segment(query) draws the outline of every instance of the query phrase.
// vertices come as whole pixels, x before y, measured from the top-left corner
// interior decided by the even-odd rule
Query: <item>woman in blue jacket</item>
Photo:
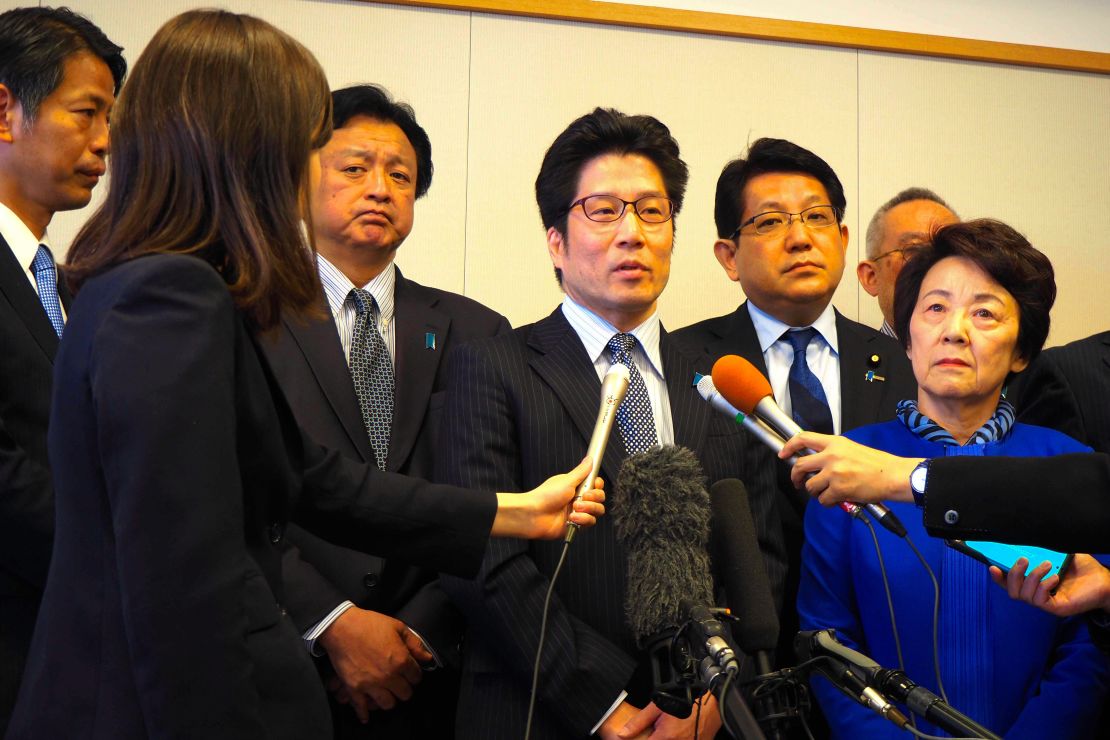
[[[895,297],[896,329],[907,350],[919,388],[917,400],[902,401],[894,421],[860,428],[846,435],[856,441],[903,457],[986,456],[1042,456],[1084,451],[1088,448],[1056,431],[1015,423],[1013,408],[1000,396],[1008,377],[1023,370],[1039,352],[1048,333],[1049,313],[1056,292],[1051,262],[1015,230],[997,221],[982,220],[943,227],[934,237],[934,248],[907,264],[898,279]],[[939,671],[950,705],[1006,738],[1084,738],[1092,735],[1107,682],[1108,666],[1091,642],[1082,618],[1059,619],[1010,598],[991,582],[986,566],[928,536],[911,504],[893,503],[890,508],[899,515],[939,580],[940,598],[937,622]],[[803,629],[835,628],[839,638],[890,668],[900,662],[874,539],[864,527],[839,511],[813,503],[807,508],[803,572],[798,604]],[[928,574],[906,543],[878,528],[905,671],[916,682],[938,694],[933,647],[934,590]],[[812,682],[835,738],[905,737],[904,733],[839,692],[822,678]],[[938,729],[918,719],[918,729],[933,735]],[[1045,495],[1067,495],[1067,491],[1045,491]]]

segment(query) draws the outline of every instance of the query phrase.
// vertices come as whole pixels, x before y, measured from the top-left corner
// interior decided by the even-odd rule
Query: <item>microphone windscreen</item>
[[[711,551],[716,567],[716,572],[725,590],[726,604],[737,619],[733,627],[733,634],[740,648],[747,653],[761,650],[774,651],[778,643],[779,623],[770,585],[752,516],[747,492],[743,483],[736,479],[723,479],[713,485],[709,493],[712,513],[711,526]]]
[[[745,358],[735,355],[724,355],[715,362],[711,372],[713,381],[719,393],[734,406],[746,415],[752,414],[759,401],[765,397],[773,395],[770,384],[763,374]]]
[[[696,456],[687,447],[665,446],[627,457],[619,473],[608,509],[618,540],[625,548],[628,569],[625,596],[625,613],[628,624],[640,644],[663,630],[676,627],[684,621],[679,604],[684,599],[706,604],[713,604],[713,586],[708,550],[710,509],[705,475]]]

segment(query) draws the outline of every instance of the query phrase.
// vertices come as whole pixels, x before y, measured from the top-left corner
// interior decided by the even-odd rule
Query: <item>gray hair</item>
[[[878,255],[879,246],[883,238],[883,218],[887,212],[897,206],[910,201],[923,200],[935,202],[955,214],[954,210],[938,195],[934,191],[921,187],[911,187],[903,190],[879,207],[870,221],[866,233],[865,242],[867,259],[875,259]]]

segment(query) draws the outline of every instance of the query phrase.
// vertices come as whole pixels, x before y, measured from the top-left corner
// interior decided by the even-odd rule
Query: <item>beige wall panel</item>
[[[863,226],[880,203],[907,185],[931,186],[965,218],[992,216],[1013,225],[1050,257],[1056,270],[1058,293],[1049,344],[1064,343],[1110,327],[1110,238],[1102,205],[1110,188],[1110,139],[1106,136],[1110,115],[1110,77],[1058,71],[1038,70],[873,53],[860,53],[860,187]],[[880,316],[876,303],[863,293],[862,317],[866,323],[877,324]]]
[[[674,328],[732,310],[742,298],[738,285],[729,282],[713,256],[713,195],[717,176],[724,163],[744,150],[748,142],[766,135],[790,138],[823,154],[841,175],[851,203],[855,192],[855,52],[730,39],[475,14],[473,28],[467,249],[467,293],[505,313],[516,326],[549,313],[562,297],[553,278],[534,195],[534,180],[546,147],[571,120],[599,105],[616,107],[628,113],[651,113],[668,125],[678,140],[692,176],[681,216],[670,284],[660,304],[664,324]],[[855,315],[855,288],[847,286],[838,297],[850,315]]]

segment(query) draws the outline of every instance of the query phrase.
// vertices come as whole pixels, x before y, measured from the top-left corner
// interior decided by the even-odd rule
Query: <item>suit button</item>
[[[363,578],[363,583],[366,589],[372,589],[379,583],[379,578],[377,574],[373,573],[367,573]]]
[[[944,519],[947,524],[954,525],[959,522],[959,515],[957,511],[953,510],[950,510],[944,513]]]
[[[276,544],[281,543],[283,536],[283,526],[279,523],[272,523],[269,528],[269,538],[272,544]]]

